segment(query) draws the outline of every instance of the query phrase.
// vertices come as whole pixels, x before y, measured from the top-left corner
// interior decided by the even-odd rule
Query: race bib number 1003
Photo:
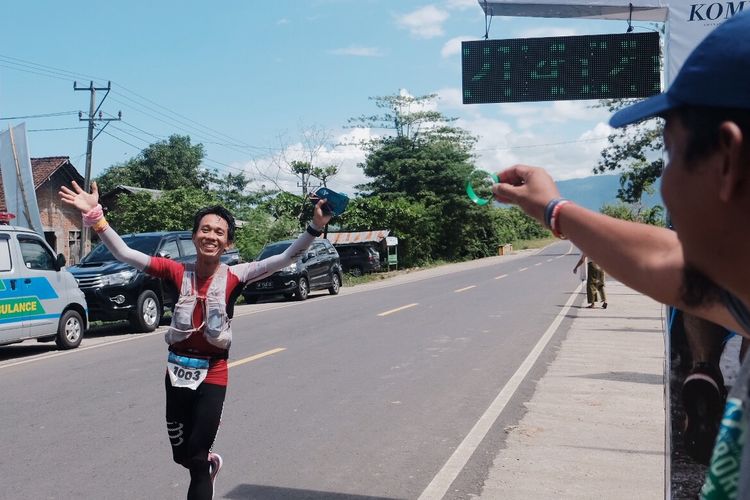
[[[183,356],[170,352],[168,359],[167,367],[171,383],[173,387],[182,387],[194,390],[203,382],[207,375],[209,364],[207,359],[194,358]]]

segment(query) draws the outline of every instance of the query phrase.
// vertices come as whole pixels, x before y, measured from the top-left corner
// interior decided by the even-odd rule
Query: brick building
[[[57,156],[55,157],[31,158],[32,170],[35,191],[45,238],[55,252],[64,254],[67,264],[73,264],[79,261],[78,250],[80,243],[82,224],[80,213],[75,209],[64,204],[60,201],[58,192],[63,185],[70,186],[72,181],[76,181],[79,185],[83,185],[84,179],[72,164],[67,156]],[[2,179],[0,179],[0,211],[8,211],[12,212],[16,209],[6,207],[4,193],[2,189]]]

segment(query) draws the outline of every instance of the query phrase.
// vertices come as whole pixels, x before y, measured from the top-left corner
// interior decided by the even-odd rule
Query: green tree
[[[204,147],[200,144],[191,145],[190,136],[171,135],[168,140],[158,142],[150,145],[135,157],[122,164],[114,165],[105,171],[97,180],[101,192],[105,193],[120,184],[160,190],[169,190],[187,187],[197,189],[208,190],[211,182],[216,179],[216,173],[202,168],[201,163],[204,157]]]
[[[286,216],[275,218],[271,216],[264,209],[256,208],[248,211],[243,221],[243,226],[236,231],[235,244],[243,258],[248,261],[255,259],[265,244],[279,240],[296,237],[300,231],[297,219]]]
[[[639,206],[621,202],[616,204],[608,204],[603,206],[600,210],[603,214],[619,219],[644,223],[654,225],[665,226],[664,209],[662,206],[658,205],[645,209]]]
[[[399,257],[400,265],[408,267],[421,265],[432,260],[431,252],[434,245],[436,236],[425,222],[428,217],[428,209],[419,201],[410,201],[403,197],[386,200],[376,194],[372,196],[354,198],[349,204],[345,213],[341,215],[340,222],[342,229],[350,231],[360,231],[376,229],[389,229],[392,235],[399,237]]]
[[[602,152],[597,165],[594,169],[594,173],[604,173],[612,171],[621,172],[620,181],[621,186],[616,197],[625,203],[640,204],[645,193],[652,194],[654,190],[653,185],[660,176],[663,168],[662,152],[663,146],[662,134],[663,130],[663,123],[661,119],[651,119],[622,128],[613,129],[608,138],[608,145]],[[603,107],[612,113],[633,103],[632,99],[602,100],[596,107]]]
[[[217,204],[219,200],[213,195],[202,190],[190,187],[185,187],[164,192],[158,198],[154,199],[147,193],[136,193],[131,196],[119,196],[117,209],[107,214],[107,220],[120,234],[168,230],[192,230],[194,215],[199,209],[209,205]]]
[[[365,161],[359,165],[370,180],[356,188],[366,197],[376,196],[384,203],[402,202],[411,207],[420,207],[420,220],[405,226],[399,236],[400,240],[410,241],[420,249],[407,253],[416,262],[427,259],[457,260],[494,254],[497,250],[499,234],[494,226],[495,220],[490,207],[479,207],[471,202],[465,194],[465,181],[474,168],[471,151],[476,139],[464,130],[450,125],[453,120],[431,109],[435,95],[419,96],[394,95],[373,98],[377,107],[385,111],[380,115],[362,116],[349,122],[392,130],[392,134],[364,144],[368,153]],[[341,219],[342,227],[349,221]],[[411,238],[411,234],[418,234],[419,238]],[[389,219],[390,224],[398,223]]]

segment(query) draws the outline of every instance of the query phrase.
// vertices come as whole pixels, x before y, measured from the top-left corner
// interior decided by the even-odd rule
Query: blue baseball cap
[[[610,119],[609,123],[613,128],[622,127],[649,118],[662,115],[667,111],[684,106],[750,109],[750,10],[735,15],[714,29],[691,53],[685,61],[673,83],[667,91],[634,104],[615,113]]]

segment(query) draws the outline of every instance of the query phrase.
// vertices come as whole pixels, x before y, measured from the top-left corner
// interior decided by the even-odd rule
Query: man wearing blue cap
[[[540,168],[516,165],[498,174],[501,182],[492,187],[497,201],[515,204],[550,228],[557,237],[567,238],[621,282],[656,299],[750,337],[750,234],[748,220],[750,213],[750,12],[743,12],[726,21],[707,36],[690,54],[670,88],[666,92],[637,103],[614,114],[609,123],[614,127],[622,127],[652,117],[665,118],[664,141],[668,159],[662,178],[661,192],[676,231],[616,219],[588,210],[560,197],[558,189],[547,172]],[[750,445],[744,447],[749,413],[750,359],[748,355],[729,397],[701,497],[706,499],[723,498],[750,498]]]

